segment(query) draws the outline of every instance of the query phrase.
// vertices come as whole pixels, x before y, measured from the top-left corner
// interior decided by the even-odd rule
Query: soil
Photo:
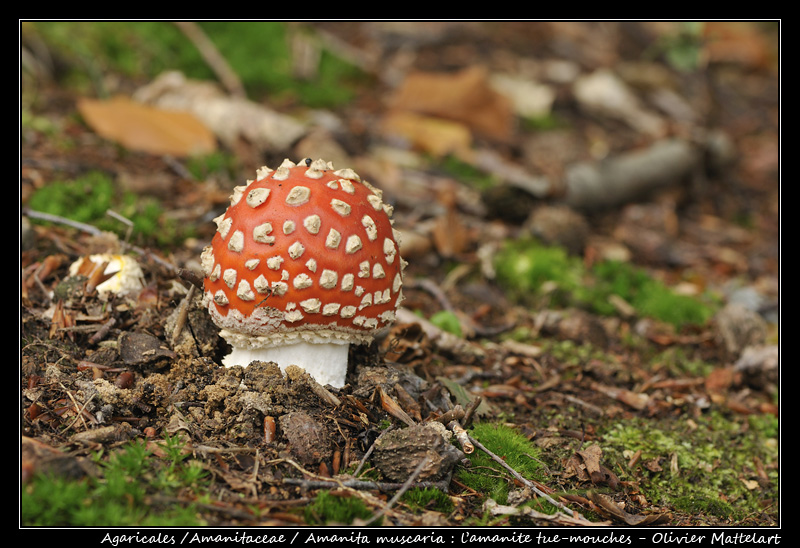
[[[734,525],[769,526],[778,524],[779,504],[764,499],[762,511],[735,522],[646,499],[636,485],[651,473],[640,466],[625,470],[585,451],[611,423],[640,419],[660,426],[715,410],[741,421],[752,415],[779,413],[775,395],[780,377],[757,368],[749,378],[733,367],[743,349],[724,342],[716,323],[677,332],[655,322],[622,314],[603,318],[585,311],[536,309],[508,299],[492,280],[475,275],[481,262],[474,239],[450,256],[439,239],[408,258],[405,307],[427,317],[447,306],[475,329],[459,337],[444,334],[406,316],[371,345],[351,348],[348,383],[342,390],[319,386],[300,370],[285,375],[273,364],[255,363],[246,368],[219,365],[227,349],[200,303],[200,291],[190,290],[201,252],[214,230],[209,216],[195,213],[219,209],[236,180],[203,185],[185,178],[169,159],[118,149],[77,122],[66,126],[77,148],[62,148],[44,133],[26,136],[22,150],[22,204],[41,185],[98,168],[129,180],[158,174],[159,198],[165,209],[196,226],[196,236],[167,249],[136,240],[136,257],[145,274],[146,287],[132,295],[100,297],[86,277],[71,277],[67,269],[78,257],[127,249],[119,237],[58,224],[23,223],[25,242],[21,251],[20,372],[23,476],[51,469],[69,477],[92,473],[91,455],[101,448],[113,451],[131,440],[146,440],[155,452],[163,435],[184,436],[187,450],[210,473],[212,506],[202,508],[203,518],[212,525],[304,525],[302,508],[322,489],[362,497],[373,511],[381,510],[431,447],[431,468],[417,477],[446,489],[457,505],[451,513],[421,512],[396,503],[383,518],[393,525],[458,525],[484,517],[485,498],[457,480],[456,469],[466,465],[463,447],[454,439],[447,445],[419,425],[435,423],[451,434],[453,416],[468,429],[474,422],[499,419],[513,426],[539,447],[548,473],[541,487],[574,512],[603,524]],[[763,89],[774,89],[774,75],[769,69],[720,64],[714,78],[736,82],[715,89],[719,125],[737,146],[740,161],[722,177],[708,177],[702,189],[672,188],[634,204],[654,225],[665,210],[680,227],[675,239],[684,253],[679,260],[645,238],[627,240],[637,262],[667,281],[692,279],[704,287],[723,287],[732,280],[760,290],[771,307],[761,308],[763,317],[778,309],[780,183],[771,148],[778,142],[777,105]],[[588,233],[612,239],[621,234],[645,234],[629,204],[584,216],[587,224],[563,237],[585,243]],[[483,55],[488,64],[501,64],[526,44],[523,29],[511,25],[509,33],[482,31]],[[54,85],[40,87],[39,115],[61,120],[73,115],[73,93]],[[712,373],[677,374],[647,360],[669,348],[713,366]],[[348,480],[369,451],[376,451],[370,481],[386,485],[367,488],[320,487],[312,481]],[[484,235],[504,224],[486,211],[479,217],[460,201],[463,224]],[[589,342],[595,354],[572,356],[542,349],[560,341]],[[466,27],[445,44],[455,60],[472,53]],[[430,70],[446,69],[419,36],[417,66]],[[598,124],[567,108],[579,144]],[[757,321],[755,340],[765,343],[777,338],[777,324]],[[373,38],[328,23],[328,30],[357,44]],[[733,222],[714,223],[746,213],[752,221],[744,239]],[[375,107],[366,95],[349,108],[351,120]],[[406,204],[394,211],[399,227],[408,226],[415,211]],[[499,518],[499,523],[548,525],[546,518]],[[535,341],[509,340],[508,334],[521,327],[536,335]],[[622,150],[634,140],[630,131],[613,140],[611,149]],[[386,429],[408,435],[374,443]],[[572,43],[588,57],[588,34]],[[520,233],[523,223],[500,227],[504,234]],[[351,157],[370,154],[349,142]],[[271,151],[269,157],[293,156],[294,151]],[[592,247],[579,245],[589,262]],[[623,56],[599,49],[594,55]]]

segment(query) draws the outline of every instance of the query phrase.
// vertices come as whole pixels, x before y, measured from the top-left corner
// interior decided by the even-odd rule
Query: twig
[[[237,97],[245,97],[246,95],[242,84],[238,76],[219,52],[214,44],[196,23],[187,21],[176,21],[175,24],[194,45],[209,66],[219,78],[227,90],[233,95]]]
[[[309,379],[309,385],[314,394],[323,401],[334,407],[339,407],[342,401],[326,388],[320,384],[311,376]]]
[[[427,455],[417,466],[410,476],[402,485],[395,495],[388,501],[386,505],[377,512],[369,519],[365,523],[366,526],[383,516],[400,498],[411,486],[427,465],[429,460]]]
[[[183,330],[187,320],[189,308],[189,306],[193,298],[196,291],[196,285],[190,285],[188,291],[180,305],[178,314],[171,338],[173,346]]]
[[[470,454],[474,452],[475,446],[470,441],[467,431],[461,426],[457,420],[453,420],[446,426],[453,431],[465,454]]]
[[[54,223],[72,227],[94,236],[100,235],[104,232],[94,226],[69,219],[63,217],[34,210],[27,208],[23,208],[22,214],[30,218]],[[144,249],[130,244],[126,242],[120,242],[123,249],[127,249],[135,252],[142,256],[146,257],[168,270],[174,275],[179,274],[179,268]]]
[[[183,268],[178,271],[179,277],[184,280],[188,282],[193,286],[198,288],[202,290],[204,287],[203,279],[199,276],[190,270]]]
[[[64,391],[72,402],[75,408],[76,412],[76,416],[74,420],[64,429],[69,430],[75,424],[80,420],[84,427],[88,429],[88,427],[83,416],[83,412],[94,397],[94,395],[91,395],[84,404],[80,406],[70,391],[61,383],[58,383]]]
[[[125,243],[129,243],[130,236],[134,227],[134,223],[129,219],[114,211],[115,210],[108,209],[106,212],[107,215],[119,221],[127,226],[127,229],[125,239]]]
[[[533,519],[538,519],[554,523],[558,525],[567,526],[590,525],[594,526],[603,525],[609,525],[606,523],[587,522],[582,517],[568,516],[563,513],[559,512],[552,514],[540,512],[528,506],[520,507],[507,506],[498,504],[492,499],[488,499],[483,508],[493,515],[513,515],[524,516]]]
[[[357,477],[367,460],[373,451],[377,443],[384,435],[393,430],[394,426],[390,425],[387,429],[383,431],[368,449],[365,453],[363,457],[353,475]]]
[[[28,217],[73,227],[74,228],[95,236],[102,234],[102,231],[94,226],[58,216],[25,208],[22,213]]]
[[[510,466],[501,458],[485,447],[477,440],[468,435],[469,440],[479,449],[487,454],[493,460],[499,464],[513,475],[513,477],[532,490],[533,492],[542,497],[549,503],[562,510],[570,516],[585,519],[585,518],[551,497],[540,489],[532,482],[525,478]]]
[[[482,396],[477,396],[473,399],[472,399],[466,409],[465,414],[462,420],[463,425],[468,428],[470,425],[475,412],[482,401]]]
[[[395,491],[404,485],[397,482],[383,482],[353,479],[341,480],[325,479],[315,480],[292,478],[285,478],[281,481],[285,484],[299,486],[306,489],[325,489],[338,487],[342,486],[347,488],[359,490],[375,490],[385,492]],[[410,487],[417,488],[436,488],[444,492],[448,491],[448,483],[445,479],[441,481],[420,481],[415,483]]]
[[[205,445],[198,445],[193,447],[193,450],[198,451],[209,454],[243,453],[249,453],[258,452],[258,448],[244,447],[232,447],[222,448]]]
[[[117,319],[112,317],[101,326],[93,336],[89,340],[90,345],[96,345],[107,335],[110,330],[116,323]]]
[[[432,280],[425,278],[411,280],[406,284],[410,287],[423,290],[432,295],[443,309],[450,312],[455,312],[455,309],[443,290]]]

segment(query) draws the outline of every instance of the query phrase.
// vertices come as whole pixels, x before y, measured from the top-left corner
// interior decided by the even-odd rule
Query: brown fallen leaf
[[[474,131],[495,139],[506,140],[510,138],[512,132],[514,117],[511,101],[492,87],[485,67],[474,66],[455,73],[413,73],[408,76],[392,99],[390,106],[394,109],[439,117],[464,123]]]
[[[387,394],[381,386],[376,387],[377,393],[382,409],[394,417],[400,420],[410,427],[416,424],[416,423],[389,394]]]
[[[447,258],[457,257],[465,252],[470,242],[469,231],[461,219],[457,210],[456,201],[453,190],[449,189],[440,193],[439,201],[446,209],[443,215],[437,218],[433,227],[432,235],[434,244],[440,256]]]
[[[123,96],[104,101],[85,98],[78,101],[78,111],[89,126],[102,137],[118,143],[128,149],[156,154],[166,154],[180,157],[213,152],[216,148],[216,140],[210,130],[193,115],[187,112],[165,110],[148,106]]]
[[[575,474],[581,479],[590,481],[595,485],[605,484],[616,490],[619,484],[619,480],[615,474],[601,463],[602,455],[602,450],[598,444],[592,444],[584,449],[575,452],[566,464],[566,469]]]
[[[596,492],[591,492],[587,494],[587,498],[596,506],[600,513],[629,525],[634,526],[652,525],[660,523],[667,520],[668,516],[664,514],[638,515],[631,514],[625,511],[621,508],[608,497]]]
[[[406,140],[414,148],[440,158],[450,154],[460,158],[467,158],[472,142],[472,136],[468,127],[462,123],[405,111],[395,111],[387,114],[382,121],[382,131],[388,135]]]
[[[621,402],[637,410],[643,410],[651,403],[651,399],[649,395],[615,387],[603,385],[599,383],[592,383],[592,389],[602,393],[609,397]]]

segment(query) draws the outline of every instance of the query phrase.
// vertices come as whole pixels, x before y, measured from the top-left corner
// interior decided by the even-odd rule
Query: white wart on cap
[[[395,320],[395,312],[402,299],[403,264],[390,218],[391,207],[383,203],[380,192],[349,169],[335,171],[330,163],[306,160],[296,164],[286,159],[278,169],[260,168],[255,179],[235,189],[228,210],[215,220],[218,230],[202,254],[205,303],[214,322],[221,328],[220,335],[234,348],[222,364],[248,366],[253,360],[272,361],[283,367],[300,365],[320,383],[343,387],[347,368],[348,344],[365,344]]]

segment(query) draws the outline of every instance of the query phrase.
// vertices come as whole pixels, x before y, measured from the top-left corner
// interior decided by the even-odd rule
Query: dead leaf
[[[596,485],[605,484],[616,490],[619,484],[619,480],[615,474],[601,463],[602,455],[602,450],[598,444],[592,444],[584,449],[576,452],[568,461],[565,468],[579,478],[585,481],[590,481]]]
[[[711,371],[705,380],[705,387],[709,392],[718,393],[722,393],[729,389],[736,382],[736,374],[732,367],[721,367]]]
[[[50,337],[54,339],[61,338],[61,330],[67,330],[76,325],[74,314],[71,310],[65,309],[63,301],[59,300],[54,307],[50,329]],[[67,336],[70,340],[74,339],[73,334],[67,331]]]
[[[437,218],[433,227],[432,235],[435,246],[438,252],[442,257],[449,258],[457,257],[466,251],[469,241],[469,231],[461,219],[456,206],[456,199],[452,190],[446,190],[441,193],[439,201],[443,204],[446,209],[443,215]]]
[[[511,136],[514,118],[511,101],[492,87],[486,69],[482,67],[470,67],[455,73],[414,73],[408,76],[392,99],[391,106],[394,110],[413,112],[435,116],[464,123],[474,131],[495,139],[506,140]]]
[[[382,121],[382,130],[386,134],[404,139],[415,149],[428,153],[436,157],[443,157],[447,155],[453,155],[461,158],[466,157],[471,145],[472,138],[469,128],[461,123],[440,118],[402,111],[389,113]]]
[[[602,393],[611,398],[621,402],[637,410],[643,410],[650,404],[651,400],[649,395],[611,386],[602,385],[599,383],[592,383],[592,389]]]
[[[126,332],[121,334],[118,340],[118,348],[120,357],[125,364],[132,365],[142,365],[163,358],[175,358],[175,353],[166,346],[164,342],[152,335],[146,333],[132,332]]]
[[[643,516],[631,514],[625,511],[616,504],[610,498],[595,492],[590,492],[588,495],[589,500],[604,514],[628,525],[635,526],[639,526],[656,524],[661,522],[669,517],[662,514],[656,514]]]
[[[78,110],[88,125],[102,137],[116,142],[128,149],[156,154],[167,154],[181,157],[212,152],[216,149],[215,136],[193,115],[186,112],[165,110],[145,105],[123,96],[104,101],[89,99],[78,100]]]
[[[707,41],[704,47],[710,61],[717,62],[737,63],[754,68],[763,68],[767,66],[773,56],[768,44],[763,35],[752,22],[717,21],[705,23],[703,27],[704,34]]]
[[[377,391],[379,399],[382,409],[394,417],[400,420],[410,427],[416,424],[416,423],[391,396],[386,393],[382,387],[378,386]]]

